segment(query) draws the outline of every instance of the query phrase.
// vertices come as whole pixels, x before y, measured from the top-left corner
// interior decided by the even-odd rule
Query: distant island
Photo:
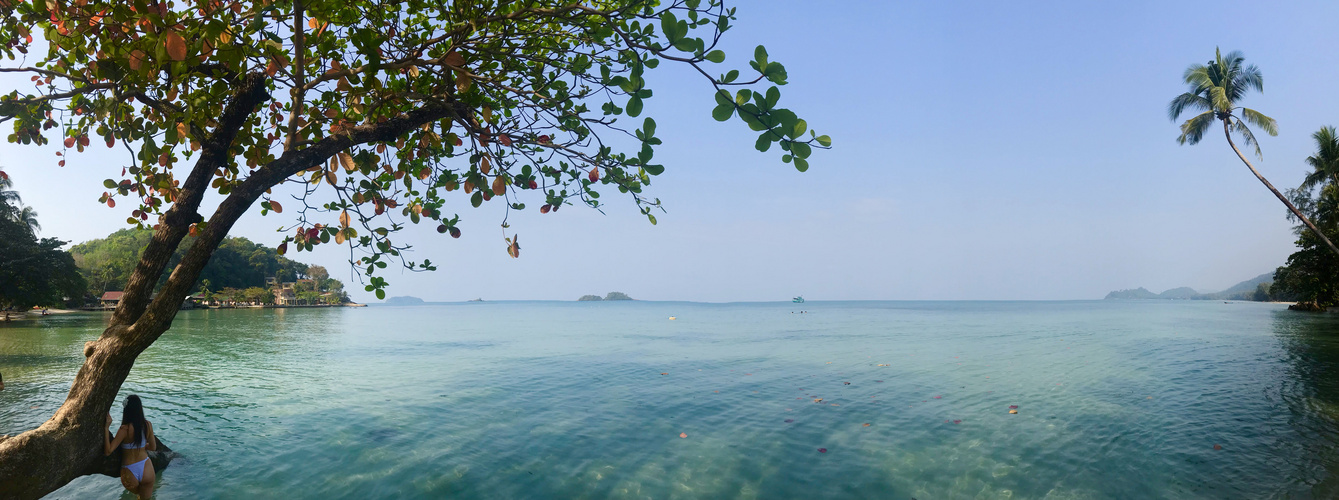
[[[598,295],[585,295],[579,298],[578,301],[610,301],[631,300],[635,300],[626,294],[621,292],[609,292],[605,297],[601,297]]]
[[[1223,291],[1211,293],[1201,293],[1189,287],[1174,288],[1160,293],[1154,293],[1142,287],[1134,289],[1121,290],[1108,293],[1105,298],[1109,300],[1116,299],[1207,300],[1270,301],[1270,286],[1273,280],[1274,273],[1270,272],[1239,283]]]
[[[386,305],[408,306],[419,305],[424,305],[425,303],[421,298],[410,296],[397,296],[395,297],[391,297],[385,300],[383,304]]]

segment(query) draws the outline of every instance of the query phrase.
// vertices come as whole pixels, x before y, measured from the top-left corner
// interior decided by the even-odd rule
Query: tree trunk
[[[1232,140],[1230,134],[1229,122],[1223,119],[1225,134],[1229,144],[1241,160],[1260,181],[1297,217],[1307,226],[1337,255],[1339,255],[1339,248],[1327,238],[1325,234],[1322,232],[1280,192],[1267,180],[1262,176],[1244,156]]]
[[[457,102],[430,103],[402,115],[376,123],[358,125],[299,150],[286,151],[281,157],[254,171],[222,201],[152,302],[151,291],[191,226],[202,219],[197,210],[215,170],[227,164],[229,149],[244,122],[270,95],[265,91],[266,76],[258,72],[240,77],[214,132],[204,139],[201,154],[172,207],[165,213],[151,241],[145,248],[108,327],[99,339],[85,343],[83,363],[62,406],[52,417],[36,429],[11,437],[0,436],[0,499],[36,499],[59,488],[79,476],[103,473],[102,434],[106,432],[105,419],[137,356],[169,329],[183,298],[189,294],[210,257],[238,219],[270,188],[313,165],[320,165],[339,152],[364,143],[390,141],[411,130],[431,122],[472,113],[469,107]]]

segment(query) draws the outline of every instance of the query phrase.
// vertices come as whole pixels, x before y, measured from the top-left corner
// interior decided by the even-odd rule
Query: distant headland
[[[1160,293],[1154,293],[1142,287],[1134,289],[1121,290],[1108,293],[1104,299],[1151,299],[1174,300],[1230,300],[1253,301],[1270,301],[1270,285],[1273,281],[1274,273],[1270,272],[1239,283],[1223,291],[1210,293],[1201,293],[1189,287],[1174,288]]]
[[[598,295],[585,295],[579,298],[578,301],[610,301],[631,300],[635,300],[626,294],[621,292],[609,292],[605,297],[601,297]]]
[[[390,297],[384,301],[384,305],[408,306],[417,305],[424,305],[425,301],[420,298],[411,296],[398,296],[394,297]]]

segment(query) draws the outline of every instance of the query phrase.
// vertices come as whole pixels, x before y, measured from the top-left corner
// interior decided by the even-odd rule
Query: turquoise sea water
[[[1193,498],[1332,498],[1339,489],[1339,317],[1288,312],[1278,305],[1249,303],[1092,301],[1088,302],[838,302],[723,304],[656,302],[591,303],[513,302],[348,309],[187,311],[137,363],[123,391],[141,394],[159,437],[185,455],[161,476],[157,498],[920,498],[1180,499]],[[60,404],[81,358],[81,343],[100,334],[103,315],[71,315],[0,326],[0,369],[8,389],[0,392],[0,434],[39,425]],[[52,495],[56,498],[120,498],[122,490],[113,478],[85,476]]]

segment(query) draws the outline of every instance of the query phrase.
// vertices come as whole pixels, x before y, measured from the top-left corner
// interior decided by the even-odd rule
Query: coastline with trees
[[[274,249],[240,237],[227,237],[201,272],[200,284],[190,296],[197,307],[282,307],[342,305],[350,302],[342,281],[331,277],[324,266],[306,264],[286,258]],[[70,252],[87,282],[90,297],[101,298],[108,292],[121,292],[129,281],[140,252],[153,237],[150,229],[120,229],[107,237],[74,245]],[[184,249],[171,259],[178,261],[183,257]],[[109,304],[104,303],[92,308],[107,308]],[[160,278],[160,286],[167,281],[165,275]]]

